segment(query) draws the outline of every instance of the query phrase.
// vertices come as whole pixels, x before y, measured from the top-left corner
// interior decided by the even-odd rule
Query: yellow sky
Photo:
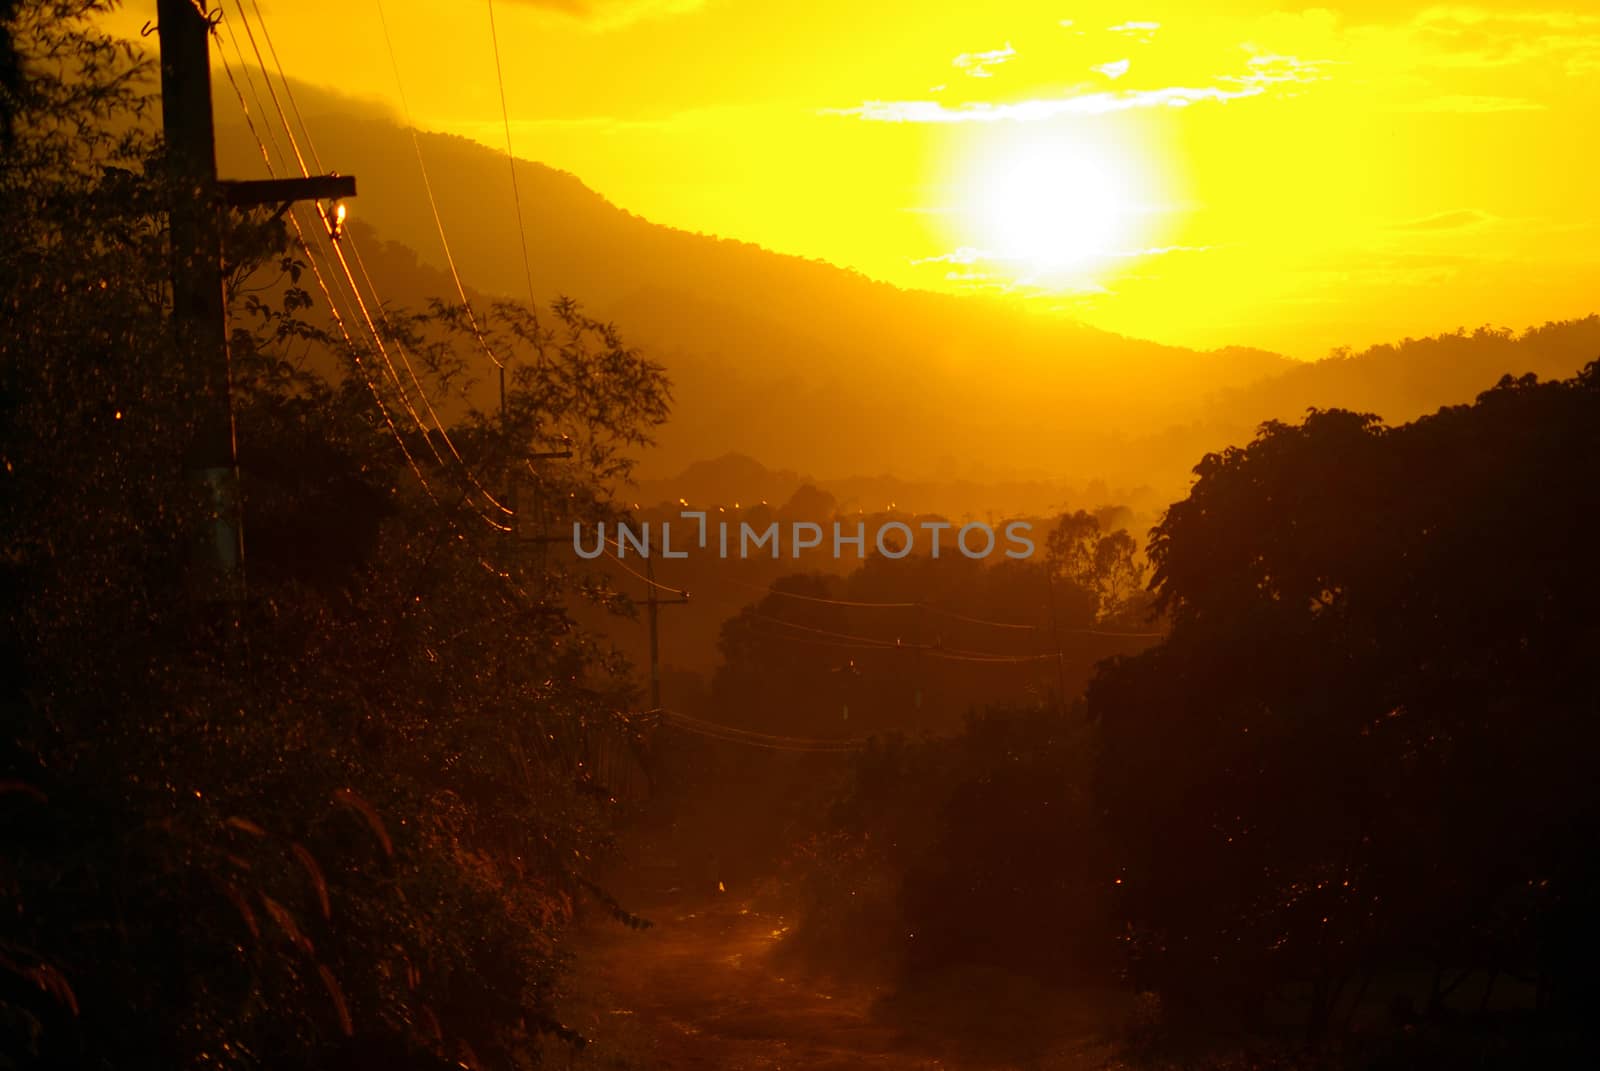
[[[495,4],[516,153],[572,172],[619,205],[652,220],[830,261],[905,286],[1007,293],[1127,334],[1191,345],[1252,344],[1312,358],[1339,344],[1362,344],[1489,322],[1518,326],[1600,310],[1600,212],[1595,191],[1600,159],[1600,8],[1585,0],[1424,7],[1364,0],[1309,9],[1263,0],[1186,3],[950,3],[892,0],[499,0]],[[411,111],[418,124],[504,146],[486,2],[384,2]],[[399,101],[375,0],[261,0],[289,74],[357,96]],[[154,13],[154,1],[129,4],[117,22],[134,29]]]

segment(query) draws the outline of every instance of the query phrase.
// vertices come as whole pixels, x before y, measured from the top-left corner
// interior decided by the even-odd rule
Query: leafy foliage
[[[1313,411],[1301,425],[1267,424],[1253,444],[1204,459],[1190,497],[1173,506],[1151,541],[1155,594],[1175,625],[1166,643],[1105,668],[1088,697],[1104,741],[1098,791],[1108,814],[1137,976],[1180,1011],[1255,1016],[1266,998],[1294,982],[1309,987],[1312,1032],[1326,1029],[1339,1003],[1379,972],[1434,971],[1433,1001],[1440,999],[1442,969],[1518,976],[1537,986],[1541,1006],[1571,1012],[1586,1007],[1597,937],[1589,911],[1599,890],[1591,851],[1600,811],[1588,756],[1595,745],[1591,615],[1600,584],[1591,543],[1600,473],[1600,372],[1593,364],[1577,379],[1550,383],[1508,377],[1476,401],[1393,429],[1359,413]]]
[[[245,217],[227,223],[235,406],[243,482],[249,599],[221,608],[195,598],[191,555],[210,508],[180,461],[191,431],[186,374],[173,355],[160,146],[146,123],[150,71],[137,53],[93,29],[100,2],[21,3],[13,24],[25,75],[15,96],[17,149],[0,159],[0,448],[4,531],[0,797],[8,843],[0,878],[9,909],[0,928],[0,1047],[31,1067],[119,1066],[129,1052],[154,1066],[525,1066],[541,1032],[564,1033],[551,1008],[564,958],[558,939],[583,897],[616,808],[586,762],[595,733],[631,735],[626,665],[570,621],[571,584],[502,528],[494,488],[515,488],[562,516],[609,514],[609,487],[667,410],[663,374],[569,301],[540,314],[505,306],[491,320],[510,372],[505,414],[476,413],[460,399],[459,309],[393,319],[387,338],[412,343],[420,366],[410,378],[320,327],[299,256],[279,224]],[[427,391],[453,420],[450,432],[407,421]],[[572,457],[547,462],[550,444],[572,444]],[[254,285],[263,265],[280,278]]]
[[[1044,706],[990,710],[970,717],[962,733],[942,738],[874,740],[855,765],[849,786],[824,829],[801,843],[790,863],[800,897],[800,922],[794,940],[797,950],[813,960],[834,957],[831,966],[922,973],[958,965],[1000,968],[1049,982],[1080,981],[1109,970],[1114,947],[1109,931],[1102,848],[1089,794],[1092,753],[1083,710]]]

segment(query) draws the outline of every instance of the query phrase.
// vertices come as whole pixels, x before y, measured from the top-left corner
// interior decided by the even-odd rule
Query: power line
[[[405,92],[396,54],[383,6],[382,0],[374,0],[378,13],[404,115],[433,217],[450,272],[470,325],[485,353],[496,367],[504,369],[504,363],[492,350],[482,332],[473,313],[451,250],[425,163],[415,125]]]
[[[619,538],[607,539],[601,531],[600,538],[605,558],[627,573],[644,582],[652,588],[687,599],[690,595],[686,590],[675,588],[657,581],[653,578],[632,568],[617,554],[612,554],[606,545],[614,546],[620,551],[625,549]]]
[[[318,170],[324,170],[321,160],[299,107],[281,61],[277,53],[271,36],[269,27],[256,0],[251,0],[251,5],[262,28],[269,52],[272,57],[287,98]]]
[[[712,600],[737,609],[746,616],[839,642],[831,645],[849,648],[921,651],[933,657],[954,661],[1012,663],[1042,661],[1057,657],[1050,653],[1014,654],[947,648],[937,644],[920,644],[836,631],[790,621],[712,595]],[[937,609],[926,603],[861,603],[803,595],[734,581],[728,583],[769,594],[790,596],[809,602],[855,607]],[[1067,632],[1115,638],[1162,638],[1165,634],[1157,632],[1121,632],[1086,628],[1062,630]],[[656,588],[687,597],[687,592],[656,581],[631,568],[616,555],[607,550],[606,557],[619,567]],[[1033,626],[1020,626],[968,617],[950,611],[943,612],[967,620],[1004,627],[1032,630]],[[608,538],[601,534],[602,543],[622,549],[622,541]]]
[[[794,622],[745,607],[740,607],[740,612],[745,616],[833,641],[843,641],[836,645],[869,649],[919,652],[938,658],[966,661],[1029,662],[1056,657],[1050,654],[1010,654],[1002,652],[986,652],[944,647],[938,644],[912,643],[897,639],[893,640],[842,632]],[[726,600],[716,600],[728,605],[734,605]]]
[[[257,58],[257,63],[275,107],[281,116],[284,114],[275,89],[268,74],[266,66],[248,19],[244,11],[241,0],[234,0],[235,9],[244,28],[248,39]],[[285,119],[284,126],[302,174],[307,176],[310,172],[294,136]],[[247,69],[245,73],[248,80]]]
[[[513,511],[503,504],[483,485],[456,446],[415,371],[406,347],[389,321],[387,313],[354,239],[350,236],[352,252],[386,330],[416,392],[444,443],[475,489],[504,515],[511,516]],[[329,247],[337,258],[350,286],[350,292],[370,330],[378,351],[408,413],[422,431],[436,460],[443,467],[444,460],[432,442],[432,433],[407,398],[407,394],[342,252],[337,242],[330,242]],[[256,56],[262,76],[302,174],[309,174],[305,159],[275,88],[241,0],[235,0],[235,8]],[[321,166],[312,137],[295,100],[265,20],[261,19],[259,6],[253,1],[263,34],[285,87],[285,94],[295,112],[313,159]],[[254,94],[254,84],[241,54],[241,69]],[[510,527],[485,516],[485,521],[501,531],[509,531]],[[320,205],[318,209],[325,228],[332,230]]]
[[[662,715],[664,721],[679,729],[708,738],[764,750],[819,754],[843,754],[862,750],[867,742],[859,738],[834,739],[785,737],[759,733],[700,719],[672,710],[661,709],[651,712]]]
[[[735,581],[729,581],[739,586],[781,597],[820,604],[856,608],[881,609],[915,609],[981,626],[1024,631],[1035,631],[1035,625],[999,621],[971,616],[924,602],[876,602],[836,599],[793,592]]]
[[[362,381],[371,394],[387,427],[400,449],[408,465],[427,497],[442,511],[443,506],[401,433],[375,382],[366,374],[358,348],[347,327],[339,306],[308,242],[297,215],[291,210],[286,214],[295,231],[297,241],[328,305],[330,315],[350,351]],[[225,54],[219,50],[218,55],[230,84],[233,88],[249,128],[270,174],[275,174],[266,145],[262,140],[251,115],[243,92]],[[243,62],[241,53],[241,71],[259,104],[260,97],[248,75],[248,67]],[[492,572],[499,572],[486,562],[482,564]],[[442,461],[435,450],[436,460]],[[422,428],[423,434],[427,437],[426,428]],[[490,524],[494,523],[491,519],[484,517]],[[324,232],[324,241],[330,237]],[[356,300],[359,304],[360,299],[357,293]],[[349,282],[354,285],[353,277]]]
[[[531,310],[537,307],[525,226],[517,179],[515,157],[513,152],[512,137],[494,10],[493,0],[487,0],[488,13],[506,140],[506,149],[517,222],[517,227]]]
[[[815,603],[851,607],[885,609],[919,609],[923,604],[912,602],[872,602],[841,600],[787,591],[733,580],[728,583],[766,594]]]
[[[870,609],[916,609],[976,625],[1020,631],[1036,631],[1038,626],[975,617],[926,602],[875,602],[835,599],[794,592],[728,579],[722,581],[712,580],[713,583],[725,583],[765,594],[817,604]],[[1066,633],[1116,638],[1139,638],[1158,639],[1166,637],[1164,632],[1118,631],[1086,627],[1060,629]],[[758,616],[764,616],[755,611],[749,611]]]
[[[287,169],[287,158],[278,141],[271,125],[265,122],[266,108],[252,78],[236,33],[231,32],[233,23],[229,20],[228,25],[230,32],[227,37],[233,48],[239,64],[239,69],[262,117],[268,139],[281,164]],[[252,116],[240,93],[240,104],[246,123],[259,146],[261,139]],[[270,175],[276,176],[271,161],[266,158],[265,146],[262,145],[263,157]],[[234,80],[231,70],[226,71],[237,92],[238,86]],[[219,27],[213,27],[213,34],[220,39],[222,35]],[[226,57],[219,48],[219,57],[223,62],[226,70]],[[219,12],[226,20],[226,10],[219,8]]]
[[[770,733],[714,722],[672,709],[659,707],[645,713],[667,716],[731,734],[778,743],[832,746],[866,742],[856,738],[836,738],[822,739]]]
[[[967,615],[930,604],[920,604],[924,609],[941,616],[977,625],[1005,629],[1028,631],[1034,631],[1036,626],[1029,624],[1023,624],[997,621],[979,618]]]
[[[359,369],[360,357],[326,282],[306,241],[298,219],[291,210],[289,218],[295,229],[298,242],[328,303],[330,314],[350,350]],[[385,422],[417,480],[429,498],[437,504],[438,499],[411,452],[372,380],[363,374],[362,378],[371,393]],[[262,155],[270,171],[271,165],[265,144],[255,131],[242,90],[225,56],[219,52],[225,73],[234,89]]]
[[[802,642],[813,642],[828,646],[855,649],[913,652],[947,660],[1004,664],[1028,663],[1052,659],[1056,656],[1048,653],[1012,654],[973,651],[945,647],[935,644],[910,643],[899,641],[883,641],[870,637],[853,636],[810,627],[760,614],[759,620],[815,634],[820,638],[813,640],[808,637],[784,637]]]

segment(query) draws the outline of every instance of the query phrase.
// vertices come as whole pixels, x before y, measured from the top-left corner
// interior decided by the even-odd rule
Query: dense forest
[[[1566,1067],[1593,1061],[1600,894],[1594,523],[1600,503],[1600,321],[1460,333],[1301,364],[1239,350],[1192,424],[1157,397],[1145,432],[1188,457],[1191,479],[1171,504],[1120,501],[1103,481],[1042,509],[1062,484],[1027,489],[1038,553],[1021,560],[928,552],[727,560],[707,554],[651,566],[622,555],[574,556],[564,538],[576,526],[670,520],[680,506],[635,498],[638,459],[673,424],[676,364],[567,296],[543,305],[426,295],[348,323],[326,268],[372,234],[269,208],[227,210],[176,179],[158,129],[158,67],[140,46],[103,33],[98,0],[0,2],[0,526],[0,709],[0,1066],[23,1068],[481,1068],[673,1066],[665,1033],[627,1054],[644,1018],[595,981],[690,991],[719,969],[873,994],[869,1019],[899,1024],[876,1067]],[[196,370],[186,364],[170,223],[198,198],[220,217],[239,494],[199,477]],[[708,497],[767,480],[775,499],[695,503],[733,521],[892,526],[962,519],[950,506],[844,501],[807,477],[735,458],[736,481],[702,470]],[[1136,392],[1189,357],[1048,322],[990,320],[954,299],[892,294],[820,266],[784,263],[781,272],[956,323],[1014,325],[1029,347],[1101,345],[1101,376],[1134,351],[1146,362],[1114,391]],[[760,925],[762,948],[662,972],[654,933]],[[245,568],[216,571],[218,531],[243,529]],[[686,614],[660,675],[655,615]],[[803,349],[804,337],[755,319],[740,329]],[[891,435],[872,382],[852,401]],[[1073,1031],[1108,1049],[1062,1055]],[[828,349],[847,367],[871,338]],[[821,413],[832,380],[797,396]]]

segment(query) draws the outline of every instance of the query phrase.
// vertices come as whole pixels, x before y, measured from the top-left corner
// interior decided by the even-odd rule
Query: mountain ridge
[[[1448,369],[1422,392],[1406,392],[1395,353],[1340,370],[1244,345],[1197,350],[1137,339],[991,298],[910,290],[825,262],[655,223],[612,202],[572,173],[520,158],[515,164],[538,301],[569,294],[668,369],[675,391],[674,415],[640,465],[643,478],[670,477],[695,461],[740,452],[779,472],[888,473],[908,481],[944,481],[963,472],[988,480],[1154,488],[1156,497],[1180,495],[1200,454],[1249,437],[1258,423],[1355,397],[1391,420],[1417,415],[1418,406],[1467,401],[1505,371],[1568,375],[1584,362],[1564,343],[1542,347],[1538,368]],[[308,113],[339,134],[319,147],[324,167],[361,176],[351,227],[380,241],[368,262],[385,297],[406,304],[455,293],[428,204],[436,204],[469,295],[526,299],[527,288],[506,156],[460,135],[417,132],[430,181],[424,184],[406,127],[311,87],[296,85]],[[258,147],[242,123],[222,118],[217,139],[225,173],[247,177],[262,170]],[[1494,361],[1527,356],[1502,345]]]

